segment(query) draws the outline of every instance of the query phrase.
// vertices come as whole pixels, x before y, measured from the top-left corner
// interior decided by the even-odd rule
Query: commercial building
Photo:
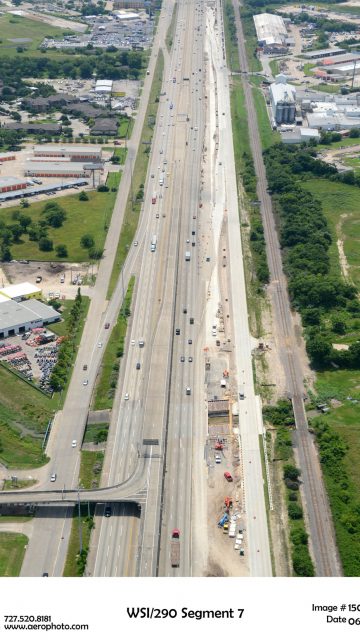
[[[35,145],[33,152],[35,158],[64,158],[71,162],[100,162],[102,157],[102,151],[101,146],[95,145]]]
[[[295,122],[295,116],[296,106],[295,102],[296,98],[296,90],[294,86],[287,83],[286,75],[280,74],[275,77],[275,82],[270,85],[269,92],[272,111],[276,124],[290,124]]]
[[[288,41],[287,29],[284,20],[281,16],[265,13],[253,15],[253,17],[259,46],[263,48],[264,52],[269,53],[275,52],[279,53],[287,51]]]
[[[0,289],[0,296],[4,297],[11,300],[18,302],[32,298],[41,299],[42,295],[42,290],[38,287],[28,282],[23,282],[25,283],[21,283],[7,286]]]
[[[354,75],[360,75],[360,59],[353,62],[340,65],[333,65],[326,67],[327,74],[335,78],[337,77],[341,79],[348,77],[352,77]]]
[[[50,177],[60,177],[69,178],[74,177],[78,178],[82,177],[86,177],[90,175],[89,170],[84,168],[83,164],[79,162],[53,162],[49,161],[41,162],[31,162],[26,163],[25,170],[25,175],[29,176]]]
[[[351,53],[347,53],[338,55],[334,58],[333,56],[324,58],[319,61],[319,65],[327,67],[328,66],[334,66],[341,65],[352,62],[353,63],[358,60],[360,60],[360,54],[353,52]]]
[[[6,153],[2,152],[0,152],[0,162],[3,162],[15,160],[16,158],[15,154],[10,152]]]
[[[140,9],[144,10],[145,6],[145,0],[114,0],[113,4],[113,8],[114,10],[121,9]]]
[[[18,303],[13,300],[8,300],[0,295],[0,339],[23,333],[35,328],[59,321],[61,318],[61,314],[51,307],[34,299]]]
[[[320,134],[318,129],[309,128],[303,127],[295,127],[292,131],[282,132],[281,135],[282,142],[286,144],[298,144],[304,142],[308,142],[311,140],[320,141]]]
[[[3,124],[3,128],[9,130],[23,131],[26,133],[41,133],[55,135],[59,135],[62,130],[62,125],[55,123],[31,123],[9,122]]]
[[[116,118],[100,118],[95,121],[94,126],[90,130],[90,135],[107,135],[116,136],[118,132],[118,126]]]
[[[100,93],[111,94],[113,85],[113,81],[111,80],[98,80],[96,83],[95,87],[95,91],[96,93]]]
[[[22,189],[26,189],[28,185],[27,181],[23,178],[9,177],[0,177],[0,193],[6,193],[4,192],[14,191]]]
[[[319,60],[323,58],[336,57],[341,54],[345,54],[346,50],[342,48],[338,47],[334,47],[332,48],[324,49],[309,51],[302,53],[303,57],[309,60]]]

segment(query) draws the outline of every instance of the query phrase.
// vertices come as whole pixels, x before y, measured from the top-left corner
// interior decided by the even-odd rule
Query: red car
[[[232,482],[233,480],[233,478],[231,474],[227,471],[225,471],[224,474],[225,479],[229,482]]]
[[[105,329],[109,329],[110,325],[110,323],[108,322],[106,323],[105,324]]]

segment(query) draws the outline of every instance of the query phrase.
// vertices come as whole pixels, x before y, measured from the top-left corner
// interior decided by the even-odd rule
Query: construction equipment
[[[228,522],[229,518],[227,514],[225,512],[221,518],[218,523],[218,527],[222,527]]]

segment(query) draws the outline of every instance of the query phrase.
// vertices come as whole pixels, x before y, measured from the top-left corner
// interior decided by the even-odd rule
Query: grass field
[[[277,60],[271,60],[269,63],[270,68],[272,73],[274,76],[280,73],[279,65],[279,61]]]
[[[120,311],[117,322],[113,328],[103,357],[94,395],[93,410],[108,409],[112,408],[113,402],[118,376],[118,370],[120,366],[120,360],[123,353],[127,327],[127,317],[124,312],[125,308],[130,310],[133,290],[136,278],[132,277],[129,283],[124,302]]]
[[[141,206],[141,202],[132,203],[132,195],[130,192],[126,206],[123,224],[117,249],[107,294],[109,300],[113,292],[123,264],[134,237],[137,229]],[[141,140],[152,140],[155,125],[149,125],[149,117],[150,115],[155,123],[157,114],[158,104],[157,100],[161,90],[164,62],[163,54],[160,52],[157,60],[148,104],[141,136]],[[138,192],[140,185],[145,183],[147,169],[149,158],[149,148],[145,145],[141,144],[136,157],[133,173],[132,185],[132,189],[134,196]]]
[[[354,186],[320,179],[316,179],[303,182],[303,186],[311,191],[322,203],[324,212],[328,220],[333,237],[335,240],[330,247],[329,254],[333,271],[338,271],[338,252],[336,244],[336,239],[338,235],[336,228],[337,223],[341,223],[341,234],[344,241],[344,251],[349,265],[351,278],[356,286],[360,289],[360,222],[359,218],[360,196],[360,189]]]
[[[101,451],[81,451],[81,459],[79,477],[79,486],[85,489],[97,488],[99,485],[101,471],[104,457],[104,453]]]
[[[21,46],[27,49],[27,51],[36,51],[46,35],[55,38],[61,38],[63,34],[68,35],[74,33],[69,30],[53,27],[45,23],[18,16],[14,16],[9,14],[0,15],[0,54],[6,54],[13,55],[17,47]],[[23,38],[31,39],[31,42],[17,43],[12,42],[9,40]]]
[[[90,537],[93,524],[93,505],[90,506],[90,514],[89,516],[88,506],[84,504],[81,504],[80,519],[78,513],[78,507],[74,507],[70,538],[63,576],[66,577],[78,577],[82,576],[84,572]],[[79,557],[80,543],[79,529],[81,526],[81,533],[83,554],[82,559]]]
[[[242,156],[244,152],[250,154],[251,154],[249,135],[247,121],[247,113],[245,103],[244,93],[240,77],[233,77],[233,87],[231,93],[231,107],[232,117],[233,133],[234,149],[236,165],[240,171],[243,167],[243,163]]]
[[[0,535],[0,577],[19,577],[25,552],[25,548],[28,542],[28,538],[24,534],[1,532]]]
[[[96,437],[100,431],[108,431],[109,424],[105,423],[99,423],[97,424],[90,424],[86,426],[86,428],[83,441],[86,443],[93,442],[95,442]]]
[[[256,113],[257,114],[258,126],[261,140],[262,148],[266,149],[276,142],[280,142],[281,138],[279,133],[272,130],[264,97],[260,89],[254,88],[252,90]]]
[[[67,218],[62,227],[56,229],[51,227],[48,228],[48,236],[53,242],[55,247],[59,244],[65,244],[68,250],[68,257],[60,261],[83,262],[88,260],[88,251],[80,246],[80,240],[83,234],[91,234],[96,241],[96,246],[102,250],[106,235],[106,226],[110,221],[116,197],[116,192],[106,192],[88,191],[89,201],[80,201],[78,195],[66,196],[52,200],[65,209],[67,213]],[[24,234],[19,243],[11,245],[11,251],[14,259],[20,259],[52,261],[58,261],[55,251],[44,252],[39,249],[37,241],[29,241],[28,235]],[[42,218],[41,213],[46,203],[33,203],[25,210],[35,223]],[[0,210],[0,221],[10,225],[14,223],[12,216],[13,212],[21,210],[20,205]],[[109,186],[115,186],[120,177],[110,173],[112,181]]]
[[[318,145],[317,149],[321,150],[322,148],[331,149],[340,149],[353,146],[358,145],[360,144],[360,138],[354,138],[346,137],[339,141],[328,143],[330,144],[322,145]]]
[[[237,72],[240,71],[240,67],[237,43],[236,34],[234,10],[233,9],[231,0],[225,0],[223,13],[224,21],[225,42],[227,63],[231,71]]]
[[[178,10],[178,6],[177,2],[174,3],[171,21],[168,29],[167,32],[165,41],[167,49],[170,53],[172,47],[175,30],[176,21],[177,17]]]

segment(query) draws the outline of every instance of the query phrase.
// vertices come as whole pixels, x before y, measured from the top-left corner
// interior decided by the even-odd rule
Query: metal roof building
[[[47,157],[52,158],[65,158],[75,161],[100,160],[102,156],[102,149],[100,145],[52,145],[35,145],[33,151],[35,157],[39,158],[43,158]]]
[[[21,198],[25,198],[33,196],[44,193],[48,193],[67,189],[75,187],[75,188],[79,188],[80,186],[84,186],[88,184],[88,180],[82,179],[75,179],[68,182],[63,183],[51,183],[46,185],[38,186],[32,186],[25,189],[21,189],[0,193],[0,202],[12,199]]]
[[[275,82],[270,85],[269,93],[274,118],[277,124],[292,124],[295,120],[295,114],[296,106],[295,102],[296,98],[296,90],[294,86],[287,83],[286,75],[280,74],[275,77]]]
[[[0,193],[5,193],[11,191],[15,191],[21,189],[25,189],[28,185],[27,180],[23,178],[19,178],[7,176],[2,176],[0,179]]]
[[[32,161],[26,163],[25,170],[25,175],[29,176],[50,177],[85,177],[89,175],[89,171],[84,168],[82,163],[78,162],[51,162],[47,161],[43,162],[36,162]]]
[[[24,298],[36,297],[40,297],[42,292],[40,288],[28,282],[24,282],[18,284],[10,285],[1,289],[0,290],[0,295],[13,300],[18,301]]]
[[[284,20],[281,16],[266,13],[262,13],[253,16],[258,42],[260,46],[270,46],[277,45],[286,47],[287,31]]]
[[[332,48],[322,49],[304,52],[302,54],[304,58],[309,59],[319,59],[329,57],[336,57],[340,54],[345,54],[346,50],[342,48],[338,47],[334,47]]]
[[[61,314],[51,307],[37,300],[29,300],[19,303],[12,300],[7,300],[0,303],[0,339],[15,335],[20,333],[24,333],[29,330],[37,327],[41,327],[45,324],[61,320]]]

